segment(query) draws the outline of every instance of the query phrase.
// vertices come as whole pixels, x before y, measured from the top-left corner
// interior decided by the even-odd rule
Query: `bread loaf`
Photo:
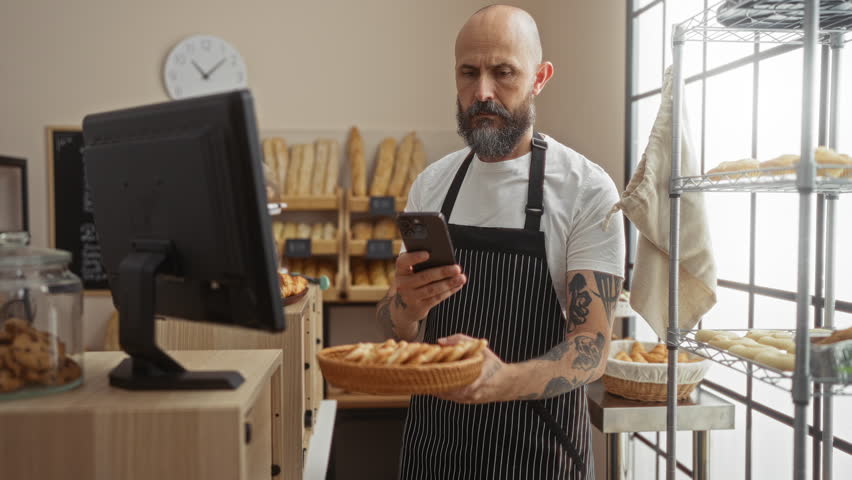
[[[353,196],[357,196],[362,197],[367,195],[366,178],[366,168],[364,156],[364,149],[363,140],[357,127],[351,127],[347,149],[347,154],[350,163],[351,177],[351,187]]]
[[[795,371],[795,355],[793,354],[769,350],[763,350],[755,355],[754,360],[759,363],[784,371]]]
[[[279,191],[282,195],[286,194],[286,187],[287,171],[289,163],[289,159],[286,142],[280,138],[276,137],[272,139],[274,153],[276,158],[276,171],[277,183]]]
[[[407,198],[414,182],[419,174],[422,172],[425,167],[426,161],[426,156],[422,142],[419,138],[415,137],[412,154],[411,164],[408,171],[408,178],[401,196]]]
[[[816,164],[820,164],[841,165],[845,163],[843,156],[824,146],[821,146],[816,149],[814,159]],[[826,176],[836,178],[840,176],[844,173],[844,168],[821,168],[817,170],[817,175],[822,176]]]
[[[323,224],[323,229],[322,238],[326,240],[333,240],[337,238],[337,229],[335,225],[330,222],[326,222],[328,223]]]
[[[304,144],[302,147],[302,160],[299,169],[299,178],[297,186],[297,195],[302,196],[308,196],[311,192],[311,183],[313,170],[315,166],[315,152],[312,144]]]
[[[310,238],[313,240],[323,240],[324,227],[322,223],[316,223],[311,226],[311,233]]]
[[[291,222],[285,222],[283,232],[284,239],[297,238],[297,228],[295,223]]]
[[[331,262],[327,261],[322,261],[319,265],[318,272],[318,276],[326,276],[329,280],[332,287],[334,286],[335,282],[335,271]]]
[[[311,238],[312,228],[310,224],[305,223],[301,223],[297,225],[296,238],[303,239],[307,239]]]
[[[389,240],[394,239],[397,228],[395,223],[392,219],[388,218],[383,218],[376,222],[373,232],[372,238],[378,239]]]
[[[288,259],[288,269],[290,273],[304,273],[305,267],[305,259],[298,258],[296,259]]]
[[[369,272],[370,282],[372,286],[385,286],[385,287],[389,285],[384,264],[384,261],[372,261],[369,265]]]
[[[396,158],[390,183],[387,190],[387,195],[396,197],[401,196],[408,179],[408,174],[412,160],[414,141],[415,137],[413,132],[404,137],[397,150]]]
[[[760,168],[760,163],[754,159],[749,158],[735,161],[722,162],[714,168],[706,172],[707,175],[711,175],[728,172],[732,172],[751,171],[744,176],[755,176],[759,175],[758,169]],[[734,179],[738,177],[738,175],[718,175],[712,179]]]
[[[800,158],[799,155],[787,154],[789,155],[782,155],[773,159],[765,161],[760,163],[760,170],[784,167],[794,167],[789,169],[776,170],[772,171],[761,172],[761,175],[772,175],[795,174],[795,167],[799,162]]]
[[[273,174],[273,181],[277,186],[277,157],[275,153],[274,140],[273,138],[267,138],[262,141],[263,157],[263,162]]]
[[[326,195],[331,195],[335,194],[338,185],[338,181],[340,165],[338,141],[334,140],[327,140],[328,148],[328,163],[323,192]]]
[[[363,259],[354,258],[350,262],[352,278],[352,284],[356,286],[370,286],[370,280],[366,264]]]
[[[697,331],[695,337],[697,341],[706,343],[718,336],[737,337],[737,335],[733,333],[724,331],[716,330],[709,330],[703,329]]]
[[[299,178],[303,156],[303,145],[298,144],[291,147],[290,156],[290,161],[287,167],[286,189],[285,191],[287,195],[293,196],[298,195],[298,190]]]
[[[324,194],[326,177],[328,165],[328,143],[324,140],[317,140],[315,143],[315,163],[312,175],[311,190],[311,195],[320,195]]]
[[[388,281],[391,285],[394,282],[396,273],[396,264],[395,260],[387,260],[385,265]]]
[[[373,238],[373,227],[372,223],[365,221],[358,221],[352,224],[352,238],[356,240],[368,240]]]
[[[388,137],[381,142],[377,155],[377,159],[374,171],[373,180],[370,190],[370,196],[383,196],[387,195],[389,183],[393,168],[394,158],[396,143],[395,139]]]

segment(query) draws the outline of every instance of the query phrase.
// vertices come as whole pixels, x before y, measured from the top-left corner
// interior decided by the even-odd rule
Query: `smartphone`
[[[410,252],[423,251],[429,252],[430,257],[427,261],[414,266],[414,271],[418,272],[428,269],[443,266],[456,265],[454,251],[445,219],[441,212],[404,212],[397,215],[396,220],[406,251]]]

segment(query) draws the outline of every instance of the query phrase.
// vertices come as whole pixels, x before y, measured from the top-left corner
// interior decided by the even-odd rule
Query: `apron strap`
[[[532,141],[531,155],[528,186],[528,197],[525,212],[526,216],[524,230],[539,231],[541,219],[543,212],[543,196],[545,165],[547,143],[539,133],[535,132]],[[459,168],[453,180],[442,205],[441,211],[446,222],[450,224],[450,218],[461,187],[474,156],[475,152],[472,149]]]
[[[569,455],[573,461],[573,466],[579,470],[581,476],[585,477],[585,463],[583,458],[576,449],[571,440],[550,412],[546,408],[543,401],[539,400],[531,400],[526,402],[533,410],[544,422],[547,428]]]
[[[528,194],[527,203],[525,211],[526,215],[526,219],[524,229],[536,232],[540,230],[540,224],[543,213],[543,197],[545,166],[547,143],[539,133],[535,131],[532,142],[530,168],[529,173]]]

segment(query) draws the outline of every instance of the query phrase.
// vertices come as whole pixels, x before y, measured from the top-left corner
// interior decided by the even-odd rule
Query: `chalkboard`
[[[84,290],[88,293],[109,294],[107,275],[101,260],[101,249],[95,229],[92,200],[86,182],[82,155],[83,135],[80,128],[49,127],[47,131],[49,150],[50,212],[51,246],[58,249],[69,251],[72,255],[71,271],[82,279]]]

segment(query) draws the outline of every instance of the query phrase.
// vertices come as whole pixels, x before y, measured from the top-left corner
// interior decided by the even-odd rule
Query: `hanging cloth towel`
[[[672,155],[672,70],[670,66],[665,73],[659,110],[644,154],[620,201],[614,206],[610,215],[621,210],[640,232],[630,298],[630,306],[649,323],[660,338],[665,338],[668,324],[670,203],[669,195]],[[681,198],[679,295],[679,323],[681,329],[691,329],[716,302],[716,271],[702,193],[685,193]],[[700,175],[693,156],[684,109],[682,125],[682,153],[681,176]]]

